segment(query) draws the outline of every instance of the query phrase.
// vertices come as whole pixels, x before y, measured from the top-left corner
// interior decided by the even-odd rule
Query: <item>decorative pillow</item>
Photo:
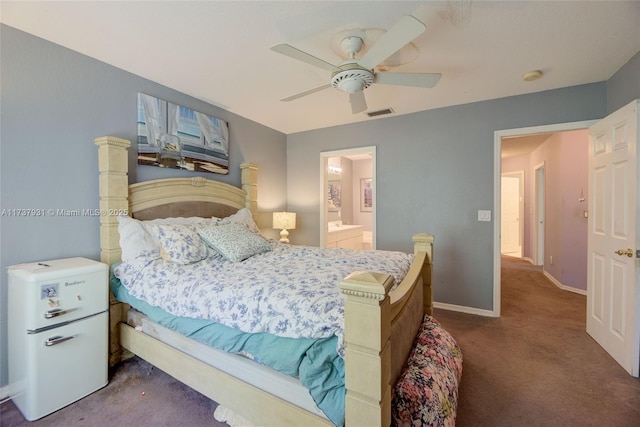
[[[237,212],[225,218],[218,218],[214,217],[213,220],[215,223],[220,225],[225,224],[229,224],[233,223],[240,224],[244,226],[253,233],[263,237],[253,219],[251,211],[247,208],[243,208]]]
[[[199,217],[180,218],[168,218],[145,221],[141,221],[127,216],[118,216],[118,223],[119,241],[122,252],[121,259],[124,262],[130,263],[140,259],[157,259],[161,257],[160,251],[161,245],[155,231],[151,229],[151,225],[164,224],[211,224],[211,219]]]
[[[266,252],[271,251],[271,247],[266,239],[260,235],[248,230],[245,225],[237,223],[230,223],[198,228],[198,233],[208,245],[219,253],[226,259],[232,262],[240,262],[254,255]]]
[[[160,252],[162,258],[168,261],[180,264],[189,264],[200,261],[206,258],[208,254],[208,249],[206,245],[199,236],[195,226],[183,224],[155,224],[151,226],[159,240],[161,245]]]
[[[458,400],[458,390],[461,379],[463,358],[461,350],[453,337],[431,316],[425,315],[409,356],[399,380],[392,390],[392,421],[395,426],[454,426],[455,422]]]

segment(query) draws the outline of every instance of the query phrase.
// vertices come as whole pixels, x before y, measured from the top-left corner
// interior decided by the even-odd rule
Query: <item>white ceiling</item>
[[[413,41],[419,52],[416,59],[392,70],[396,72],[442,72],[442,78],[434,89],[422,89],[376,84],[365,91],[369,112],[390,107],[398,115],[442,107],[607,80],[640,49],[640,1],[453,1],[256,1],[156,1],[102,2],[90,1],[0,2],[0,22],[51,41],[185,93],[285,133],[289,133],[367,120],[377,120],[362,113],[352,116],[347,95],[332,88],[289,102],[280,99],[329,82],[329,72],[273,52],[269,47],[278,43],[287,43],[336,65],[343,60],[334,51],[336,35],[353,28],[388,28],[402,15],[411,14],[426,24],[427,30]],[[447,4],[470,4],[470,19],[460,24],[449,18]],[[539,81],[525,82],[520,78],[526,71],[541,69],[545,74]]]

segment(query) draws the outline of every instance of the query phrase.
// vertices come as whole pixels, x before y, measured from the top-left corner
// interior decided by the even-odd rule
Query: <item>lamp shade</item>
[[[273,212],[273,229],[287,229],[291,230],[296,228],[296,213],[288,212]]]

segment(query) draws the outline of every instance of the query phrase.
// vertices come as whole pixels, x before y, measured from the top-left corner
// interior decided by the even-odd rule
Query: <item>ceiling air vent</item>
[[[391,108],[388,108],[384,109],[366,113],[369,117],[373,117],[383,115],[390,114],[394,112]]]

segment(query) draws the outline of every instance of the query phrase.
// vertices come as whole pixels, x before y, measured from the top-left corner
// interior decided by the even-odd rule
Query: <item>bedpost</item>
[[[347,391],[345,399],[345,425],[350,426],[389,426],[391,422],[391,361],[390,332],[391,320],[389,291],[394,283],[393,277],[384,273],[354,272],[339,283],[341,293],[346,296],[344,325],[345,359],[345,384]]]
[[[425,233],[420,233],[413,236],[414,248],[414,253],[417,254],[420,252],[426,253],[426,258],[422,268],[423,290],[424,288],[423,298],[424,314],[433,315],[432,275],[433,255],[433,245],[435,239],[433,235]]]
[[[99,205],[101,212],[105,212],[105,215],[100,215],[100,231],[101,261],[110,265],[120,260],[121,253],[119,241],[117,216],[107,214],[111,212],[128,211],[128,149],[131,144],[128,140],[110,136],[106,136],[95,139],[95,143],[98,147],[99,171]]]
[[[241,180],[242,188],[246,194],[246,207],[255,215],[257,212],[257,165],[249,163],[243,163],[240,165],[241,171]]]
[[[128,149],[131,145],[128,140],[110,136],[95,138],[95,143],[98,147],[99,171],[99,206],[104,215],[100,215],[100,233],[101,261],[111,266],[115,262],[120,261],[121,253],[119,240],[117,216],[108,214],[112,212],[128,211]],[[126,313],[128,306],[115,300],[109,291],[110,298],[109,315],[110,322],[109,347],[109,365],[113,366],[122,359],[122,348],[120,344],[119,323],[126,319]]]

